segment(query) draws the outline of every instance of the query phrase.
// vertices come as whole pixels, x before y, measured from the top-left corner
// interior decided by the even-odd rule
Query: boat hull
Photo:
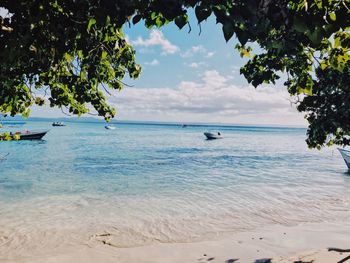
[[[350,168],[350,151],[343,149],[338,148],[338,149],[342,156],[348,168],[349,170]]]
[[[204,134],[208,140],[220,139],[222,138],[221,135],[217,134],[218,133],[204,132]]]
[[[26,132],[18,134],[11,134],[11,138],[15,140],[40,140],[45,136],[48,131],[44,131],[42,132]]]

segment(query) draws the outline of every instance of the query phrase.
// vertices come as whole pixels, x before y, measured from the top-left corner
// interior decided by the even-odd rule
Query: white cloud
[[[206,52],[206,48],[205,48],[201,45],[197,45],[199,46],[193,46],[191,49],[193,53],[202,53]]]
[[[190,66],[188,67],[197,68],[200,66],[199,63],[194,62],[188,65]]]
[[[232,73],[235,74],[239,73],[240,71],[240,67],[236,65],[234,65],[230,67],[232,69]]]
[[[148,47],[155,46],[159,46],[163,49],[163,54],[173,54],[179,51],[179,48],[164,37],[164,35],[161,31],[157,30],[151,30],[150,34],[148,39],[143,39],[142,37],[138,37],[136,40],[129,40],[130,43],[135,46]]]
[[[193,62],[189,64],[184,63],[186,64],[184,65],[188,65],[186,66],[193,68],[198,68],[207,64],[203,62]]]
[[[229,83],[229,79],[214,70],[206,70],[199,81],[183,81],[175,88],[126,88],[114,96],[109,98],[111,104],[115,104],[119,113],[119,119],[142,120],[205,122],[216,122],[235,123],[300,125],[305,123],[302,115],[297,113],[296,109],[291,107],[289,100],[289,95],[287,91],[278,87],[266,86],[255,89],[251,86],[240,87]]]
[[[198,46],[192,46],[191,48],[180,54],[181,57],[186,58],[192,57],[196,54],[200,54],[204,55],[205,58],[209,58],[213,56],[216,53],[214,52],[209,52],[205,47],[201,45],[196,45]]]
[[[212,57],[215,53],[216,52],[209,52],[204,56],[207,58],[208,58]]]
[[[149,62],[146,62],[143,64],[153,66],[159,65],[160,62],[156,59],[153,59],[153,60]]]

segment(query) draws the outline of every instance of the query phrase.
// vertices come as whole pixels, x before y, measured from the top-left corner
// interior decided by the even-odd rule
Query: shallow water
[[[292,225],[305,222],[343,221],[349,219],[350,201],[350,177],[339,153],[332,148],[321,151],[307,149],[305,142],[305,129],[242,127],[213,127],[222,132],[224,139],[209,141],[204,139],[203,132],[209,127],[187,127],[163,125],[144,125],[118,124],[116,130],[105,130],[101,123],[70,123],[65,127],[51,127],[49,122],[28,122],[22,129],[52,129],[41,141],[1,142],[0,155],[10,153],[6,160],[0,163],[0,259],[40,253],[43,248],[56,248],[77,244],[91,244],[105,240],[117,247],[139,246],[156,242],[189,242],[217,238],[223,235],[272,224]]]

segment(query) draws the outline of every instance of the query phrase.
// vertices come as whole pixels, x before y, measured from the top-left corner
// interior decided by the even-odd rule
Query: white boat
[[[219,139],[223,138],[222,137],[221,133],[219,132],[204,132],[204,134],[208,140]]]
[[[105,129],[111,130],[115,130],[116,128],[116,127],[111,125],[107,125],[106,124]]]
[[[348,168],[350,169],[350,151],[348,150],[338,148],[338,149],[342,156]]]

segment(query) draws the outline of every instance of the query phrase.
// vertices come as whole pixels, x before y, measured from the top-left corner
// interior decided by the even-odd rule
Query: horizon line
[[[260,124],[238,123],[218,123],[210,122],[206,123],[202,122],[190,122],[186,121],[182,122],[170,121],[161,121],[153,120],[155,121],[145,120],[123,120],[111,119],[109,123],[134,124],[150,124],[157,125],[155,124],[164,125],[176,125],[199,126],[220,126],[235,127],[233,126],[242,127],[259,127],[264,128],[262,127],[269,128],[302,128],[306,130],[307,126],[299,125],[270,124]],[[15,119],[20,119],[20,121],[29,121],[37,119],[38,120],[56,120],[63,119],[66,121],[78,122],[103,123],[108,123],[104,119],[92,117],[80,117],[76,116],[68,117],[34,117],[36,116],[26,118],[19,116],[11,117],[9,116],[5,118],[11,118],[7,121],[15,121]],[[5,122],[8,120],[0,120],[1,121]]]

